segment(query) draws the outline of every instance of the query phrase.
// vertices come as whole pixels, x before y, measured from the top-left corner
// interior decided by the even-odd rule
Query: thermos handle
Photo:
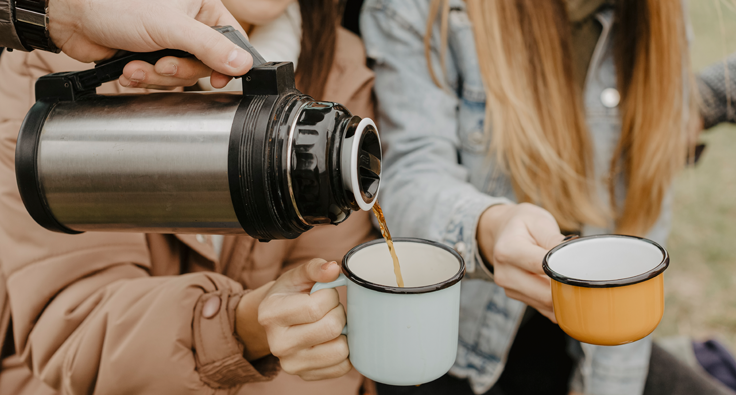
[[[134,60],[141,60],[154,65],[162,57],[173,56],[182,58],[194,56],[184,51],[169,49],[165,49],[153,52],[143,53],[122,52],[112,59],[97,64],[94,69],[74,72],[53,73],[42,77],[36,82],[36,100],[74,100],[78,98],[95,92],[96,88],[104,83],[118,79],[122,75],[125,65]],[[240,32],[231,26],[217,26],[213,28],[225,36],[231,41],[251,54],[253,58],[253,68],[263,65],[267,62]]]

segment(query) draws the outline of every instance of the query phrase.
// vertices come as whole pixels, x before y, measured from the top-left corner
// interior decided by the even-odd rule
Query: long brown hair
[[[302,17],[302,29],[301,50],[298,60],[298,67],[296,71],[296,84],[300,90],[318,100],[323,100],[324,88],[334,60],[338,25],[341,21],[341,4],[335,0],[298,0]]]
[[[629,189],[623,207],[616,207],[613,195],[611,207],[605,207],[600,203],[594,184],[601,181],[593,179],[592,150],[584,115],[581,90],[575,85],[572,57],[570,24],[563,0],[466,0],[469,17],[473,25],[476,48],[486,93],[486,119],[492,128],[491,151],[501,169],[510,175],[518,200],[536,203],[553,213],[562,229],[577,230],[584,224],[604,225],[611,218],[616,220],[616,232],[643,236],[659,217],[662,202],[675,174],[683,166],[687,155],[685,126],[690,115],[695,110],[694,101],[685,98],[691,87],[683,11],[679,0],[619,0],[616,12],[616,24],[627,26],[616,30],[615,52],[621,103],[622,135],[614,154],[608,184],[612,192],[616,178],[624,176]],[[438,13],[442,13],[440,29],[442,36],[446,36],[447,0],[432,0],[425,39],[425,51],[432,76],[439,85],[431,66],[429,38]],[[445,49],[441,47],[441,61],[443,65]]]

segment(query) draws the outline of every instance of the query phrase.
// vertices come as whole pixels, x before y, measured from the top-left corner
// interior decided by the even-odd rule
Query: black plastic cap
[[[83,233],[68,228],[59,222],[53,215],[46,200],[39,181],[37,161],[41,131],[48,116],[55,106],[53,102],[37,101],[26,116],[21,126],[17,140],[15,160],[16,180],[22,200],[27,211],[38,224],[51,231],[70,234],[76,234]]]

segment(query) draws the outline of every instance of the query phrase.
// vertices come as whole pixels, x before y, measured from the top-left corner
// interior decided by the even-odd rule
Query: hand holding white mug
[[[164,49],[179,49],[192,54],[198,59],[177,59],[183,63],[179,69],[167,67],[176,64],[175,58],[164,58],[158,62],[157,75],[146,75],[144,64],[133,62],[126,68],[120,84],[131,86],[148,86],[147,78],[155,77],[156,83],[163,86],[191,85],[192,75],[179,75],[180,70],[186,70],[188,74],[202,74],[203,70],[212,70],[213,85],[225,85],[231,77],[245,74],[252,66],[252,57],[245,51],[211,28],[216,25],[230,25],[242,31],[237,21],[219,0],[139,0],[117,1],[87,0],[50,0],[49,5],[49,31],[51,39],[61,50],[71,57],[84,62],[98,61],[112,57],[120,49],[135,52],[148,52]]]
[[[495,205],[486,210],[481,216],[478,227],[477,238],[481,253],[494,267],[494,282],[504,288],[507,296],[520,301],[534,308],[552,321],[556,322],[553,310],[550,281],[543,271],[542,262],[547,251],[561,242],[564,238],[553,216],[545,210],[532,204],[523,203],[516,205]]]
[[[298,375],[305,380],[318,380],[342,376],[351,370],[352,366],[348,358],[349,351],[346,337],[341,333],[346,322],[345,310],[339,301],[337,290],[325,288],[310,295],[309,291],[316,282],[328,282],[336,280],[341,270],[336,263],[318,259],[314,259],[308,263],[284,273],[272,286],[261,303],[258,312],[258,320],[266,332],[271,353],[280,359],[282,369],[288,373]]]

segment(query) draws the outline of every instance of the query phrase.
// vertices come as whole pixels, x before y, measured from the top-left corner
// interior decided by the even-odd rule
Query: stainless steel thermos
[[[243,77],[243,94],[186,92],[106,96],[95,94],[96,86],[119,77],[125,64],[136,58],[153,63],[165,55],[188,56],[183,52],[168,50],[145,54],[129,54],[86,71],[50,74],[36,81],[36,102],[27,115],[19,133],[16,151],[16,178],[24,204],[35,221],[49,230],[68,233],[91,231],[122,231],[156,233],[245,233],[262,240],[293,238],[319,224],[337,224],[345,220],[352,210],[369,210],[377,199],[381,172],[381,144],[373,121],[355,116],[338,103],[316,101],[295,89],[292,62],[265,62],[238,31],[228,27],[218,30],[254,55],[254,68]]]

